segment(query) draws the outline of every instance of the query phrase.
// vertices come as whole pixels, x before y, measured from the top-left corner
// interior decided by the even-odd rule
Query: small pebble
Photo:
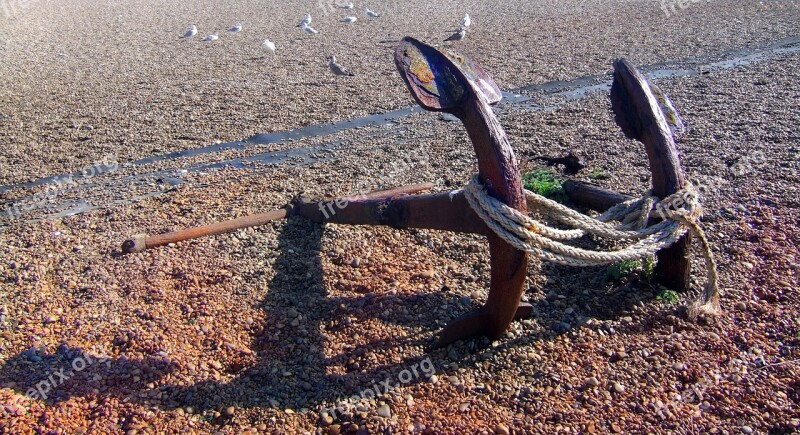
[[[377,411],[378,415],[384,418],[388,418],[391,416],[391,412],[390,407],[386,404],[385,404],[380,407],[379,407]]]
[[[448,358],[452,360],[453,361],[457,361],[460,359],[460,355],[455,347],[451,347],[449,351],[448,352]]]
[[[555,322],[551,325],[551,329],[558,334],[562,334],[570,330],[572,326],[568,323],[564,322]]]
[[[623,360],[627,358],[628,356],[628,354],[627,353],[623,351],[618,351],[620,352],[615,352],[612,356],[613,359],[618,361],[619,360]]]

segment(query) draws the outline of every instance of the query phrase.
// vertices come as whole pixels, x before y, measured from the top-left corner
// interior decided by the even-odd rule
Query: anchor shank
[[[567,180],[562,185],[565,193],[571,202],[579,206],[583,206],[595,211],[602,212],[619,203],[632,199],[631,196],[600,187],[589,183],[573,180]]]
[[[354,197],[323,201],[298,200],[293,206],[292,213],[303,216],[315,222],[357,225],[386,225],[395,228],[409,228],[430,229],[479,234],[486,234],[489,230],[472,209],[461,191],[434,194],[390,196],[379,198]]]

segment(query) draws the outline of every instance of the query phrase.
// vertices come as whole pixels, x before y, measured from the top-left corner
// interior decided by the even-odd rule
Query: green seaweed
[[[628,276],[634,272],[642,269],[642,261],[633,259],[635,260],[625,260],[612,264],[606,268],[605,275],[605,279],[608,280],[618,281],[623,278]]]
[[[639,274],[647,281],[651,281],[655,274],[655,261],[654,257],[648,257],[644,259],[634,259],[621,261],[608,266],[605,272],[604,281],[618,281],[625,277],[629,276],[635,272]]]
[[[562,202],[566,202],[566,195],[563,190],[562,181],[556,177],[552,171],[545,169],[538,169],[531,172],[522,174],[524,188],[532,191],[547,198]]]
[[[599,168],[595,168],[587,175],[591,178],[596,180],[605,179],[609,178],[607,174],[601,169]]]
[[[674,304],[678,302],[679,298],[678,294],[676,291],[662,287],[662,289],[656,296],[656,300],[669,304]]]

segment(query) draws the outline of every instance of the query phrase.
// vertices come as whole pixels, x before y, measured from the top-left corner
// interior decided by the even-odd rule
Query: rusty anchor
[[[443,346],[458,340],[479,335],[499,338],[514,318],[529,316],[532,310],[530,304],[520,304],[527,267],[527,253],[515,249],[491,231],[472,209],[461,190],[445,193],[354,201],[331,217],[323,213],[315,202],[303,202],[294,204],[294,212],[317,222],[329,222],[343,224],[389,225],[395,228],[420,228],[472,233],[485,235],[489,240],[491,269],[489,296],[485,306],[448,324],[441,333],[437,345]],[[454,53],[446,54],[407,36],[395,50],[395,63],[416,101],[425,109],[451,113],[462,121],[473,144],[478,161],[479,177],[485,183],[490,194],[523,213],[527,207],[517,162],[505,133],[489,105],[500,101],[501,93],[494,81],[472,60]]]
[[[494,233],[473,210],[461,190],[428,194],[415,194],[431,188],[432,184],[421,184],[345,198],[324,200],[297,199],[283,209],[202,227],[152,237],[138,236],[123,243],[123,252],[135,252],[169,243],[261,224],[290,215],[302,216],[315,222],[357,225],[384,225],[400,229],[412,228],[442,230],[485,235],[489,244],[491,272],[488,299],[482,307],[450,322],[440,333],[436,346],[443,346],[459,340],[482,335],[495,339],[503,334],[513,320],[531,315],[532,307],[520,301],[527,272],[527,253],[513,247]],[[490,107],[501,100],[501,92],[491,77],[473,60],[453,52],[444,53],[411,37],[405,37],[396,48],[394,58],[397,68],[415,100],[426,110],[448,112],[461,120],[473,145],[478,162],[479,178],[490,195],[515,209],[525,213],[527,206],[517,161],[504,131]],[[614,63],[615,73],[611,99],[617,122],[628,137],[638,139],[645,144],[653,178],[654,194],[663,197],[680,189],[685,184],[673,138],[649,84],[635,68],[623,59]],[[659,252],[658,275],[662,283],[668,283],[674,288],[685,288],[688,283],[689,264],[687,256],[688,234],[678,243]],[[573,202],[602,211],[630,197],[581,182],[567,182],[564,189]]]

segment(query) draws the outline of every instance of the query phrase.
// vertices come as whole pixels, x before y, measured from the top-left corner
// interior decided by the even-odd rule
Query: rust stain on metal
[[[423,57],[418,50],[406,50],[405,54],[410,60],[409,71],[412,72],[420,83],[428,84],[434,81],[434,75],[430,68],[429,63]]]
[[[443,66],[440,71],[435,72],[431,65],[430,60],[426,58],[422,51],[414,48],[407,48],[404,52],[404,62],[407,70],[418,85],[430,94],[440,98],[445,105],[450,105],[459,101],[465,96],[466,90],[461,82],[448,66]]]
[[[474,78],[477,74],[472,69],[466,60],[462,55],[450,51],[446,51],[445,54],[452,60],[458,63],[461,67],[463,72],[467,73],[470,78]]]

